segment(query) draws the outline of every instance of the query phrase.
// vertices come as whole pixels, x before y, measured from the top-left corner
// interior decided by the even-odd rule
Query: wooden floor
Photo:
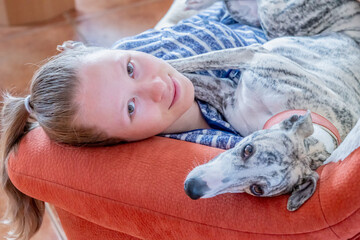
[[[77,11],[70,11],[57,18],[45,23],[13,27],[0,27],[0,91],[9,91],[16,95],[25,96],[28,92],[29,83],[33,73],[42,60],[56,54],[56,46],[67,40],[78,40],[93,45],[109,47],[117,40],[123,37],[136,34],[153,27],[161,18],[173,2],[170,0],[76,0],[76,5]],[[46,215],[42,228],[32,239],[39,240],[47,240],[58,239],[48,215]],[[0,215],[2,215],[5,209],[5,200],[4,193],[0,191]],[[3,239],[8,229],[5,225],[0,225],[0,239]]]

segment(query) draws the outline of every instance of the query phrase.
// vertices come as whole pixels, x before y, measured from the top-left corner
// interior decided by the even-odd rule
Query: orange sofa
[[[320,177],[316,193],[298,210],[292,213],[286,210],[288,195],[271,198],[258,198],[245,194],[225,194],[209,199],[192,200],[184,194],[183,182],[187,174],[193,167],[210,159],[222,150],[191,143],[159,137],[154,137],[144,141],[108,147],[94,148],[78,148],[54,143],[48,139],[40,127],[29,133],[21,142],[18,152],[12,155],[8,166],[11,180],[18,189],[30,196],[50,203],[55,206],[66,234],[70,240],[93,239],[192,239],[197,240],[270,239],[360,239],[360,186],[359,182],[360,164],[360,149],[356,150],[344,161],[323,166],[318,169]]]

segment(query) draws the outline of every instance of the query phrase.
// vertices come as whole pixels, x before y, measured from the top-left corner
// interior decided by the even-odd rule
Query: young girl
[[[123,39],[116,43],[111,50],[97,47],[87,47],[80,43],[68,42],[58,48],[63,52],[53,57],[35,73],[30,89],[30,95],[25,98],[14,97],[8,94],[4,96],[4,106],[2,110],[2,128],[0,144],[1,162],[1,183],[10,200],[6,217],[13,230],[12,236],[21,239],[29,239],[40,227],[44,210],[43,202],[31,198],[18,191],[12,184],[7,173],[8,157],[22,137],[34,127],[40,125],[51,139],[58,142],[74,145],[93,145],[100,146],[144,139],[159,134],[165,136],[228,149],[242,138],[222,117],[212,106],[203,101],[197,100],[191,81],[169,65],[165,60],[181,58],[226,48],[240,47],[256,43],[262,44],[267,40],[261,28],[240,24],[231,18],[220,2],[211,8],[170,28],[159,30],[149,30],[137,36]],[[226,69],[199,73],[237,82],[240,76],[239,70]]]

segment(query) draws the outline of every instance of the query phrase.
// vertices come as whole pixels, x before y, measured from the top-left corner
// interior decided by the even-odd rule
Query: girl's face
[[[151,55],[134,51],[108,50],[102,50],[85,56],[79,69],[78,73],[80,85],[76,100],[80,107],[79,113],[75,121],[78,124],[88,127],[94,127],[112,137],[116,137],[128,141],[132,141],[144,139],[166,131],[180,117],[190,108],[194,101],[194,88],[190,80],[178,72],[166,62]]]

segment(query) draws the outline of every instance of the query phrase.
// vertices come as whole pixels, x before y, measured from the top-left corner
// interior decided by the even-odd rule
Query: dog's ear
[[[312,196],[316,189],[317,183],[317,181],[319,177],[317,173],[318,172],[312,171],[311,174],[306,175],[305,177],[301,179],[300,183],[295,186],[288,200],[287,207],[288,211],[294,211],[296,210],[305,202]]]
[[[306,138],[313,134],[314,130],[314,129],[311,116],[311,112],[308,110],[306,114],[302,116],[300,115],[293,115],[287,119],[282,122],[281,121],[280,128],[282,129],[293,132],[299,136],[305,138]]]

